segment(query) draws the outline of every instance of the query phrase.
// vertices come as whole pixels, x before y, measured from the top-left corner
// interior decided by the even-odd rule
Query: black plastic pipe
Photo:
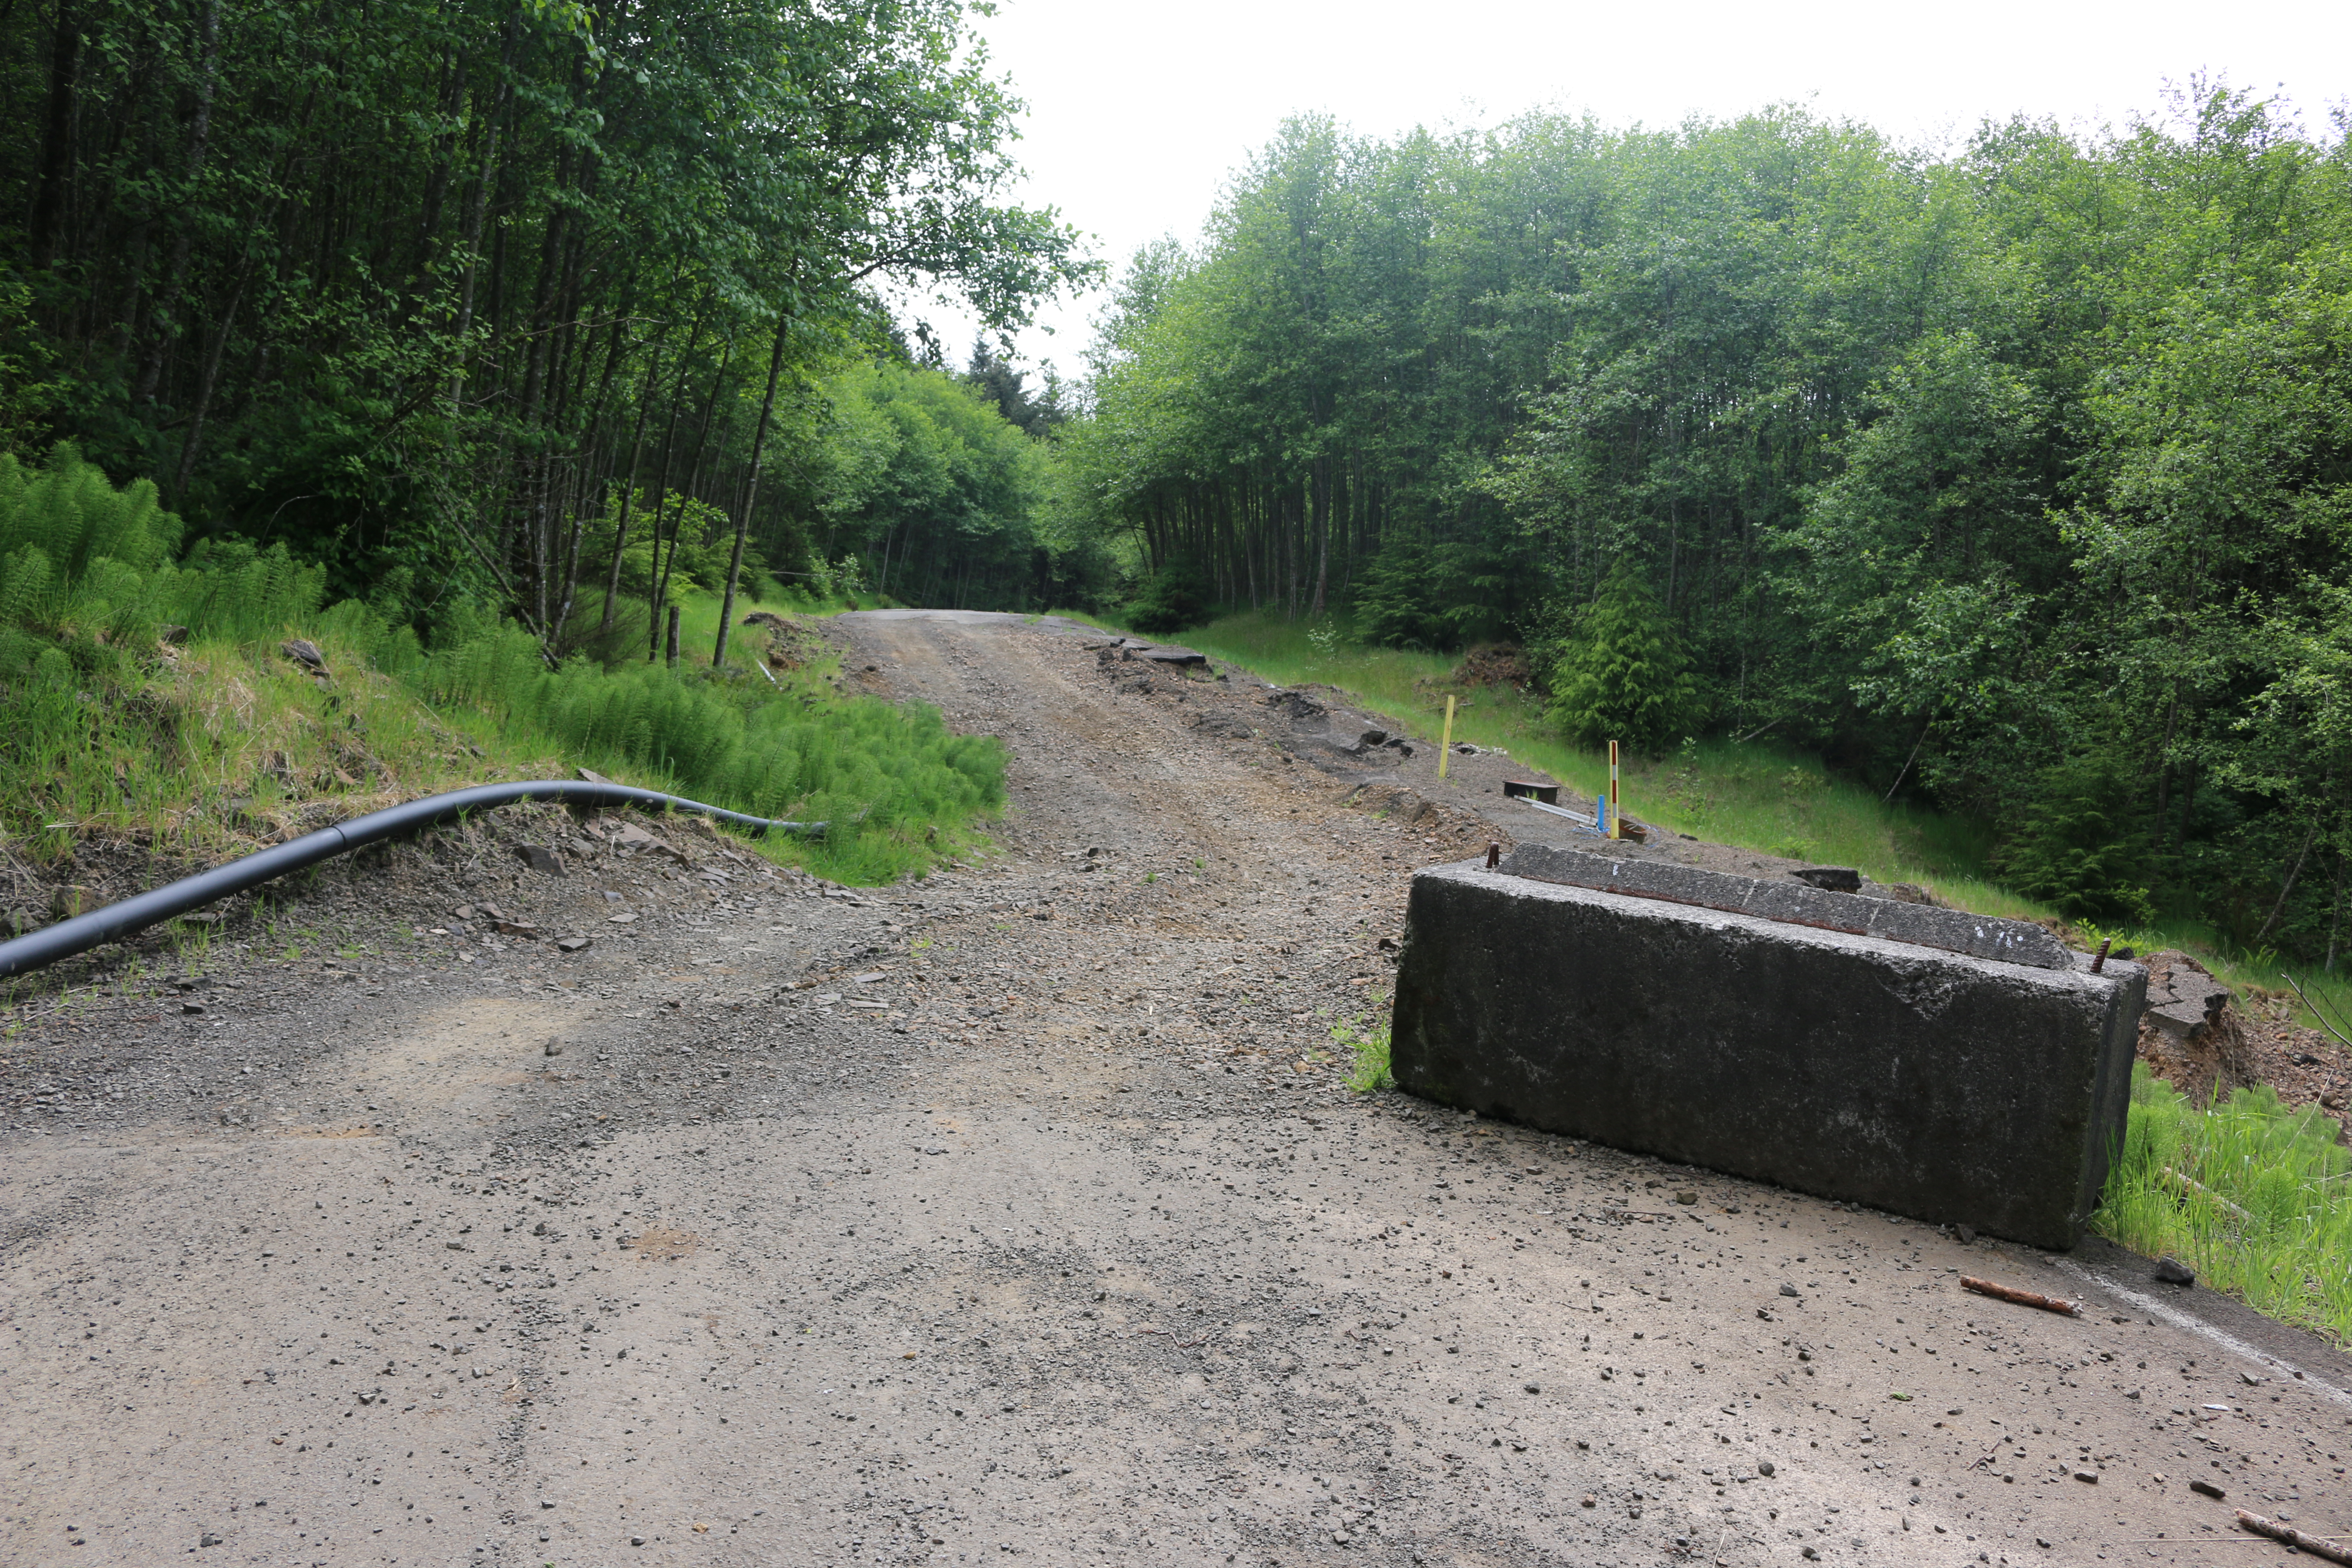
[[[358,817],[0,943],[0,980],[29,972],[343,853],[448,821],[469,812],[525,800],[552,800],[595,805],[635,805],[688,811],[751,828],[756,837],[772,831],[804,837],[823,837],[828,826],[758,817],[655,791],[605,782],[534,781],[478,786],[421,798]]]

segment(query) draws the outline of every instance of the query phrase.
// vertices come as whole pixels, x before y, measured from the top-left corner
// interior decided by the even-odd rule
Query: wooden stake
[[[1620,746],[1617,741],[1612,740],[1609,743],[1608,822],[1608,837],[1612,839],[1622,839],[1620,778]]]
[[[1438,768],[1438,776],[1442,781],[1448,776],[1451,745],[1451,731],[1454,717],[1456,699],[1450,693],[1446,700],[1446,709],[1441,743],[1441,751]]]
[[[1964,1276],[1959,1282],[1965,1289],[1993,1298],[2071,1316],[2080,1315],[2080,1303],[1997,1283],[1990,1280]]]

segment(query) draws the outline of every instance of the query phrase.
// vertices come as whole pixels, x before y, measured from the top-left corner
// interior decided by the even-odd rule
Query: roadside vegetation
[[[0,454],[0,678],[11,722],[0,739],[0,826],[12,853],[53,862],[93,838],[123,838],[171,858],[210,859],[401,799],[499,779],[569,776],[576,767],[758,815],[829,822],[823,840],[762,839],[762,852],[845,882],[888,881],[956,852],[1003,798],[1003,750],[992,738],[950,735],[934,711],[839,693],[834,660],[808,638],[795,665],[765,673],[766,629],[740,629],[722,668],[698,658],[672,668],[635,649],[606,665],[582,654],[551,666],[537,637],[478,608],[445,612],[430,643],[358,599],[324,605],[324,573],[283,549],[214,543],[175,559],[179,524],[143,482],[120,488],[63,447],[37,470]],[[709,649],[719,602],[698,594],[687,602],[697,649]],[[802,595],[772,606],[772,613],[818,607]],[[286,650],[299,637],[316,650],[316,665]],[[763,606],[739,599],[737,618]]]
[[[2336,1123],[2315,1107],[2288,1108],[2267,1086],[2241,1089],[2203,1110],[2136,1063],[2129,1127],[2120,1164],[2110,1177],[2097,1223],[2102,1233],[2144,1255],[2176,1258],[2195,1269],[2204,1284],[2238,1295],[2262,1312],[2352,1342],[2352,1152],[2338,1143]]]

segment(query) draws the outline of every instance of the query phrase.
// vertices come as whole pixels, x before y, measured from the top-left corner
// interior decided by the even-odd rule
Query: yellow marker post
[[[1456,698],[1449,693],[1446,701],[1446,709],[1438,768],[1438,777],[1442,780],[1447,777],[1450,757],[1451,739],[1451,730],[1454,716]]]
[[[1622,839],[1620,782],[1620,750],[1618,742],[1612,739],[1609,743],[1609,772],[1608,793],[1609,816],[1608,835],[1612,839]]]

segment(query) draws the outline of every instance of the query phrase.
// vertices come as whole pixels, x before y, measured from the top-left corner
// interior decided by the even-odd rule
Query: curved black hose
[[[823,837],[828,826],[761,818],[658,792],[600,781],[534,781],[478,786],[425,797],[352,819],[1,943],[0,979],[27,973],[325,859],[478,810],[523,800],[553,800],[598,805],[634,805],[684,810],[751,828],[756,837],[772,830],[798,837]]]

